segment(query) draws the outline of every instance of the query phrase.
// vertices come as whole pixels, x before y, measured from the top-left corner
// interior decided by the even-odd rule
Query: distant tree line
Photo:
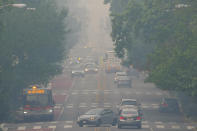
[[[144,70],[149,72],[149,76],[147,81],[156,83],[157,87],[162,89],[175,90],[179,90],[184,91],[188,93],[193,96],[197,96],[197,1],[193,0],[105,0],[106,4],[110,4],[112,27],[112,31],[111,35],[114,42],[115,48],[116,53],[118,57],[122,58],[123,62],[126,66],[132,65],[136,68],[140,70]]]
[[[64,25],[68,14],[67,10],[57,10],[56,3],[52,0],[31,0],[29,1],[23,0],[18,1],[27,5],[25,8],[18,8],[10,6],[5,6],[3,5],[12,3],[12,0],[0,0],[0,20],[0,108],[0,121],[9,120],[11,112],[16,110],[23,100],[19,100],[22,90],[32,84],[46,84],[56,75],[62,72],[61,62],[64,60],[66,54],[65,49],[67,43],[65,43],[65,38],[67,34],[68,27]]]

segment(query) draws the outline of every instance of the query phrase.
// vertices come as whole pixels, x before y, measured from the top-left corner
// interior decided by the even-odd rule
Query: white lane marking
[[[73,108],[73,104],[68,104],[70,105],[66,106],[66,108]]]
[[[112,105],[109,103],[104,103],[104,105]]]
[[[87,104],[85,103],[81,103],[80,102],[79,107],[83,107],[81,108],[86,107],[87,107]]]
[[[150,106],[143,105],[140,107],[145,108],[149,108]]]
[[[150,126],[148,125],[142,125],[142,128],[150,128]]]
[[[25,126],[21,126],[16,129],[18,130],[26,130],[26,127]]]
[[[33,129],[41,129],[41,126],[34,126]]]
[[[60,109],[62,106],[55,105],[57,106],[53,107],[56,109]]]
[[[162,124],[164,122],[159,121],[157,121],[153,123],[157,124]]]
[[[180,129],[180,126],[176,125],[172,125],[172,128],[175,129]]]
[[[55,129],[57,127],[55,126],[48,126],[48,128]]]
[[[97,92],[92,92],[93,94],[97,94]]]
[[[187,129],[190,130],[194,129],[196,127],[192,126],[187,126]]]
[[[79,108],[84,108],[88,106],[85,105],[80,105]]]
[[[64,125],[64,128],[72,128],[72,125]]]
[[[73,124],[75,122],[71,121],[65,121],[65,123],[69,124]]]
[[[164,125],[156,125],[156,129],[157,128],[163,129],[164,127]]]

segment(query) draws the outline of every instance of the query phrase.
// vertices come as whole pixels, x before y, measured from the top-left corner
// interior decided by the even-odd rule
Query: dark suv
[[[160,104],[159,111],[162,112],[166,112],[179,113],[180,112],[179,107],[179,105],[177,99],[173,98],[163,98]]]

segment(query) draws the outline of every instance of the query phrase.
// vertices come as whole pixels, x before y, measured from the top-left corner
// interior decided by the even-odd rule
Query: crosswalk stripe
[[[157,124],[162,124],[164,122],[159,121],[157,121],[153,123]]]
[[[48,128],[56,129],[55,128],[57,127],[55,126],[48,126]]]
[[[67,108],[73,108],[73,104],[70,104],[65,107]]]
[[[150,126],[148,125],[142,125],[142,128],[150,128]]]
[[[194,129],[196,127],[192,126],[187,126],[187,129],[190,130]]]
[[[81,108],[88,107],[86,105],[82,105],[78,106]]]
[[[73,121],[66,121],[65,123],[69,124],[73,124]]]
[[[16,129],[18,130],[26,130],[26,127],[25,126],[21,126]]]
[[[72,92],[72,95],[77,95],[79,93],[75,92]]]
[[[175,129],[180,129],[180,126],[176,125],[172,125],[172,128]]]
[[[72,128],[72,125],[64,125],[64,128]]]
[[[41,126],[34,126],[33,129],[41,129]]]
[[[163,128],[161,129],[165,128],[164,125],[156,125],[156,128]]]
[[[60,107],[62,106],[57,105],[53,108],[58,109],[62,108]]]

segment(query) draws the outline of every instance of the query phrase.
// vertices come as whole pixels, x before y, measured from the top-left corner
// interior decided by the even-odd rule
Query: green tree
[[[195,65],[197,57],[195,52],[197,44],[196,39],[196,30],[197,14],[196,16],[197,8],[197,2],[195,1],[173,0],[175,1],[168,0],[164,1],[152,0],[128,0],[126,4],[121,7],[122,10],[111,10],[112,18],[112,36],[115,46],[115,50],[119,57],[123,59],[128,65],[132,64],[136,68],[143,70],[150,70],[150,76],[148,80],[155,83],[159,87],[163,89],[178,90],[184,90],[188,91],[192,95],[196,95],[196,81],[197,73]],[[121,5],[115,0],[111,0],[111,8],[115,9],[115,7]]]
[[[49,80],[53,78],[57,74],[61,73],[62,68],[61,63],[64,59],[66,54],[65,49],[67,43],[64,43],[67,29],[65,25],[65,19],[67,16],[67,10],[58,11],[55,4],[52,0],[44,0],[33,6],[37,10],[29,10],[25,8],[24,9],[14,8],[8,11],[1,14],[1,20],[3,24],[4,28],[0,38],[0,78],[0,99],[3,108],[0,109],[1,120],[8,118],[9,111],[14,110],[21,104],[20,101],[16,101],[18,97],[22,94],[22,89],[27,87],[31,84],[47,84]],[[31,5],[31,3],[28,4]]]

